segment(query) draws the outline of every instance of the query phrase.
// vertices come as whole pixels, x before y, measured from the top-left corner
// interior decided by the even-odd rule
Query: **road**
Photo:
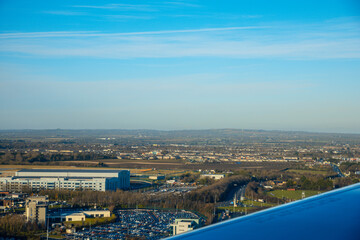
[[[338,175],[340,177],[346,177],[344,175],[341,171],[337,165],[333,164],[331,164],[331,165],[333,169]]]
[[[236,195],[236,200],[240,200],[240,198],[245,196],[245,193],[246,185],[240,185],[238,186],[234,186],[234,187],[229,193],[224,201],[218,203],[217,206],[219,207],[232,205],[233,200],[234,202],[235,193]]]

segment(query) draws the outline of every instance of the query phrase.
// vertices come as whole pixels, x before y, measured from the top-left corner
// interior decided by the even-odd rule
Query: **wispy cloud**
[[[113,4],[109,4],[105,5],[74,5],[71,7],[78,8],[84,8],[99,9],[112,9],[117,8],[117,6]]]
[[[125,20],[132,19],[147,20],[152,19],[155,17],[153,16],[148,15],[150,16],[131,15],[105,15],[104,17],[110,18],[112,19],[116,19]]]
[[[148,5],[136,4],[108,4],[104,5],[74,5],[71,7],[78,8],[97,9],[113,9],[125,11],[142,11],[149,12],[156,11],[156,9],[152,6]]]
[[[197,4],[191,3],[180,1],[166,1],[168,2],[164,2],[164,4],[169,5],[179,6],[186,7],[200,7],[202,6]]]
[[[136,32],[114,33],[101,33],[93,31],[70,31],[48,32],[40,32],[18,33],[1,33],[0,38],[40,38],[63,37],[113,37],[120,36],[143,35],[159,35],[163,34],[184,33],[209,32],[224,31],[241,30],[245,30],[258,29],[269,28],[264,26],[246,26],[242,27],[234,27],[212,28],[189,29],[177,30],[151,31],[141,32]],[[131,17],[133,16],[121,15],[109,15],[112,17]]]
[[[320,24],[309,27],[305,30],[300,31],[293,26],[272,28],[257,26],[210,28],[155,31],[115,33],[87,32],[55,32],[21,33],[6,33],[0,34],[1,43],[0,52],[19,53],[49,57],[86,57],[127,59],[128,58],[168,58],[191,57],[216,57],[239,58],[276,58],[299,59],[309,59],[360,58],[360,34],[348,25],[343,29],[339,23],[335,30],[326,24]]]
[[[96,34],[96,32],[88,31],[54,31],[52,32],[35,32],[15,33],[1,33],[0,35],[0,39],[5,39],[10,38],[8,39],[15,38],[21,39],[24,38],[49,38],[68,37],[76,37],[87,36],[91,36],[91,34]]]
[[[137,11],[150,12],[159,11],[160,9],[164,10],[170,8],[195,8],[201,7],[200,5],[192,3],[190,3],[182,1],[168,1],[166,2],[158,3],[149,5],[145,4],[117,4],[119,3],[100,5],[74,5],[71,7],[75,8],[96,9],[112,10],[129,11]]]
[[[72,16],[82,15],[86,15],[87,14],[83,12],[69,11],[45,11],[42,13],[56,15]]]

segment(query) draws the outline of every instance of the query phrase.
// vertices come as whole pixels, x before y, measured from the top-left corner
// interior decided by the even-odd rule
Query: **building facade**
[[[47,218],[46,220],[47,208],[48,198],[45,196],[36,196],[34,197],[29,197],[26,201],[26,207],[25,212],[26,220],[28,221],[35,222],[41,224],[46,224]]]
[[[15,177],[8,177],[0,178],[0,191],[20,192],[29,187],[31,190],[52,189],[85,190],[104,191],[109,190],[126,189],[130,187],[130,172],[127,170],[71,170],[49,169],[26,169],[16,172]]]
[[[175,219],[175,222],[171,225],[173,228],[173,235],[177,235],[185,232],[190,231],[198,227],[199,225],[199,219]]]
[[[111,216],[111,212],[108,210],[93,210],[91,211],[80,211],[62,215],[61,218],[62,222],[63,220],[68,221],[85,221],[87,217],[88,218],[98,218],[109,217]]]

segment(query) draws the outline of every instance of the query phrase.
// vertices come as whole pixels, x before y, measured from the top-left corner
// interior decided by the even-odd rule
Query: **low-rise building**
[[[226,176],[223,174],[202,174],[201,173],[200,178],[210,177],[209,178],[217,180],[224,178]]]
[[[154,180],[161,180],[165,179],[165,176],[163,175],[151,175],[150,174],[149,179]]]
[[[176,180],[166,180],[166,184],[175,184],[176,182]]]
[[[85,221],[86,218],[84,213],[72,213],[70,214],[65,216],[65,221]]]
[[[175,222],[172,224],[171,225],[173,228],[173,235],[176,235],[190,231],[198,227],[199,227],[199,223],[200,219],[175,219]]]
[[[62,221],[85,221],[87,217],[88,218],[96,218],[109,217],[111,216],[111,212],[108,210],[90,210],[88,211],[80,211],[72,212],[65,214],[62,215],[61,218]]]

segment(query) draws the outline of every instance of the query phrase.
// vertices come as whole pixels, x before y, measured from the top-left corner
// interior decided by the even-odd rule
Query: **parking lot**
[[[68,239],[124,239],[127,237],[137,237],[145,239],[160,239],[171,235],[172,230],[170,224],[172,224],[176,218],[189,218],[194,219],[199,218],[199,216],[189,211],[164,211],[154,210],[135,209],[131,210],[121,210],[117,211],[117,220],[115,223],[84,229],[75,233],[66,235]]]
[[[150,195],[168,194],[183,194],[191,191],[196,189],[198,187],[190,186],[171,186],[163,185],[165,186],[161,186],[160,188],[148,190],[147,193],[152,194]]]

